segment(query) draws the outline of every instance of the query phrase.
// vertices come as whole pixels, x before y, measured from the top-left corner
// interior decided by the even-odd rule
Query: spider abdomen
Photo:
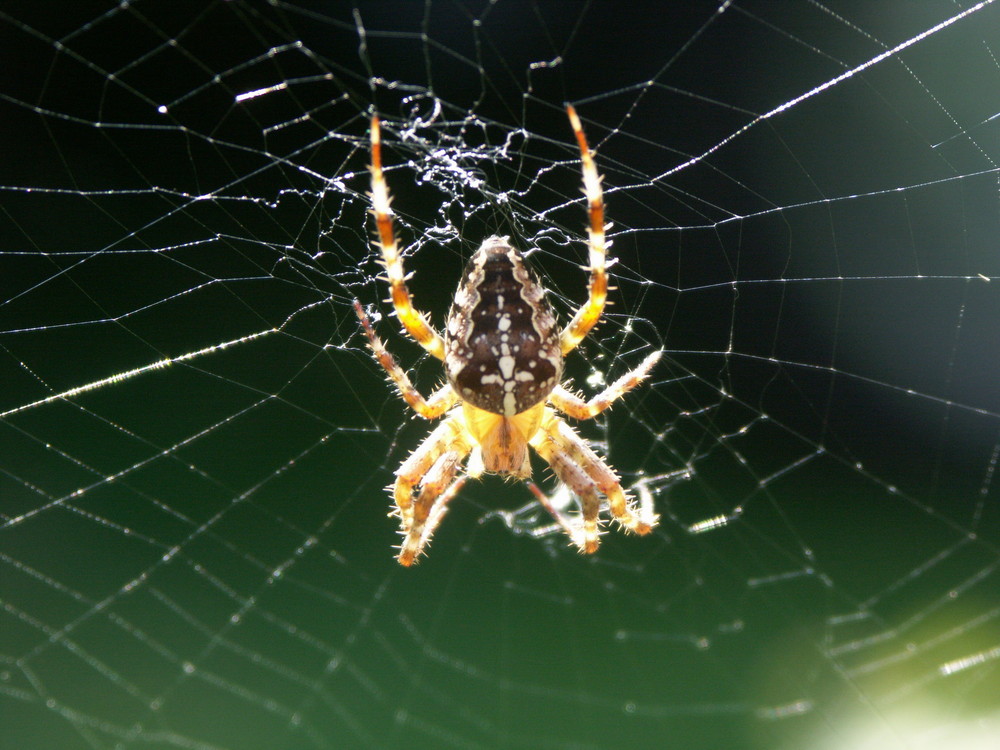
[[[449,314],[445,338],[445,365],[449,382],[462,399],[483,410],[508,417],[522,412],[547,398],[562,376],[562,357],[559,333],[554,314],[536,277],[506,237],[491,237],[486,240],[469,261]]]

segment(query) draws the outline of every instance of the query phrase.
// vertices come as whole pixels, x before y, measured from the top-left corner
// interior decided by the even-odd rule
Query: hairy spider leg
[[[588,237],[590,278],[588,299],[578,310],[571,321],[562,332],[560,338],[561,350],[564,355],[573,350],[599,321],[606,303],[608,288],[606,268],[606,250],[603,195],[601,185],[601,178],[598,174],[579,118],[573,106],[567,105],[567,111],[580,151],[583,175],[584,191],[588,204],[589,218]]]
[[[615,471],[567,424],[553,410],[546,408],[539,431],[530,441],[531,445],[550,466],[559,479],[580,498],[583,511],[582,542],[575,540],[583,553],[591,553],[598,548],[599,492],[606,496],[612,517],[626,530],[642,535],[649,533],[658,523],[656,515],[635,516]]]
[[[616,401],[638,385],[649,376],[650,372],[662,355],[662,351],[655,351],[646,357],[639,366],[622,376],[603,391],[587,401],[558,384],[549,395],[549,402],[562,412],[575,419],[583,420],[593,418],[610,407]]]
[[[399,563],[409,568],[414,563],[428,540],[428,531],[432,531],[439,522],[443,514],[444,506],[438,506],[438,499],[450,490],[454,483],[455,475],[468,452],[468,446],[463,445],[456,449],[449,449],[441,455],[422,479],[420,492],[413,504],[414,511],[411,525],[404,531],[404,539],[398,558]],[[432,519],[432,513],[437,517]]]
[[[446,384],[434,392],[426,400],[412,384],[404,370],[400,367],[379,337],[375,333],[370,321],[359,302],[355,300],[354,308],[369,341],[369,347],[373,352],[376,359],[396,386],[400,395],[413,410],[423,418],[430,420],[438,418],[456,403],[459,398],[450,385]]]
[[[444,360],[445,350],[443,338],[428,322],[424,314],[413,307],[412,298],[405,282],[405,272],[394,234],[390,194],[382,172],[380,121],[376,115],[371,118],[371,151],[372,201],[383,265],[386,269],[391,291],[391,301],[404,328],[428,353],[440,360]]]
[[[430,510],[422,533],[417,543],[417,549],[414,561],[430,542],[433,534],[446,513],[450,501],[457,495],[468,480],[468,474],[460,474],[436,500]]]
[[[444,508],[439,506],[437,514],[433,514],[438,497],[448,491],[462,462],[472,449],[474,445],[458,414],[453,412],[453,416],[440,423],[425,440],[403,463],[396,472],[397,477],[392,490],[402,521],[401,528],[404,538],[398,558],[401,565],[408,566],[413,564],[426,542],[425,530],[431,517],[431,532],[440,520]],[[416,499],[412,499],[413,487],[420,485],[420,490]]]

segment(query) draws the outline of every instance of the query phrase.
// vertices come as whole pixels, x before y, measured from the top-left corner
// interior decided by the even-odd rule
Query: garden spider
[[[645,379],[659,358],[659,350],[647,356],[640,365],[587,402],[560,385],[564,356],[575,348],[601,318],[607,297],[604,209],[600,180],[575,109],[566,107],[580,151],[585,195],[589,205],[589,297],[566,327],[560,330],[541,284],[507,236],[487,238],[468,263],[449,312],[444,337],[413,306],[394,233],[389,193],[382,171],[380,122],[377,116],[371,117],[371,195],[381,255],[391,289],[391,302],[405,331],[444,365],[448,382],[426,399],[418,392],[375,332],[359,302],[354,305],[373,353],[409,406],[427,420],[447,416],[397,470],[391,491],[404,538],[397,561],[410,567],[422,553],[448,504],[468,478],[487,473],[530,479],[529,445],[548,463],[558,479],[581,500],[582,517],[570,517],[544,502],[581,552],[591,554],[599,547],[600,494],[606,497],[611,516],[626,530],[646,535],[659,521],[651,506],[634,508],[614,471],[555,411],[576,419],[591,419]]]

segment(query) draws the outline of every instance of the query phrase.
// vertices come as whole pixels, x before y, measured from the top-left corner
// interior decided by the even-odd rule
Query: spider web
[[[0,90],[7,149],[0,166],[0,383],[0,687],[4,746],[50,748],[615,748],[988,748],[998,735],[1000,541],[996,467],[1000,450],[1000,297],[998,147],[1000,11],[995,3],[684,3],[669,12],[642,4],[487,2],[314,3],[139,0],[119,3],[6,3],[0,17],[7,59]],[[585,294],[585,210],[564,100],[576,103],[604,176],[617,285],[609,315],[567,363],[577,388],[591,394],[659,347],[666,355],[649,382],[581,430],[610,459],[633,494],[652,498],[663,522],[650,538],[607,534],[597,556],[579,557],[522,485],[490,478],[462,489],[420,566],[404,571],[391,558],[398,539],[383,486],[429,429],[396,398],[368,353],[351,304],[358,298],[424,394],[442,374],[389,317],[367,210],[367,119],[374,106],[383,119],[387,173],[416,302],[440,326],[465,259],[486,235],[507,234],[530,252],[564,321]],[[538,464],[535,479],[558,502],[572,503]]]

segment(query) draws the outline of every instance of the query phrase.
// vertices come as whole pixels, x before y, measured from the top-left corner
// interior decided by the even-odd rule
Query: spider
[[[382,169],[380,120],[371,117],[371,196],[381,256],[391,290],[391,302],[406,333],[443,364],[448,382],[424,399],[380,339],[359,302],[353,303],[374,355],[408,405],[425,420],[445,418],[397,469],[391,491],[403,538],[397,561],[407,567],[416,562],[465,479],[488,473],[528,480],[531,474],[529,446],[550,466],[556,477],[580,499],[581,515],[568,516],[551,504],[543,502],[582,553],[594,553],[599,546],[601,495],[605,496],[611,516],[627,531],[646,535],[659,519],[648,504],[636,509],[622,488],[618,475],[556,412],[581,420],[595,417],[646,378],[661,355],[658,350],[588,402],[560,385],[564,359],[601,319],[608,290],[603,194],[598,174],[577,113],[570,105],[566,110],[580,150],[585,196],[589,205],[589,295],[568,325],[561,330],[541,284],[508,237],[489,236],[470,259],[453,300],[442,337],[413,306],[393,228],[391,200]]]

